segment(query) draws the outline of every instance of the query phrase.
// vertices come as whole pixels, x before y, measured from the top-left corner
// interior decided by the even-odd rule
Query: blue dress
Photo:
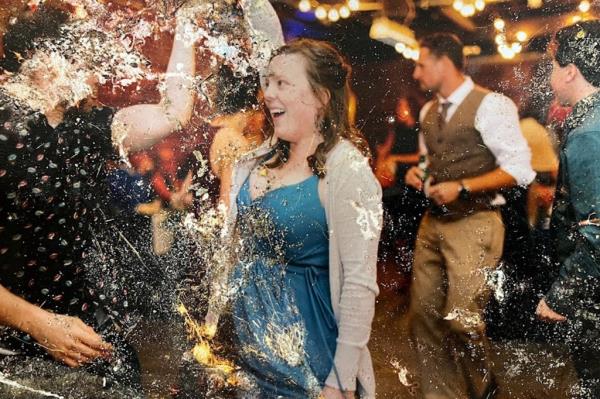
[[[234,287],[238,290],[231,305],[238,346],[239,363],[256,385],[255,394],[261,398],[302,398],[317,397],[332,367],[336,344],[337,328],[331,304],[328,272],[329,264],[329,240],[326,216],[318,195],[318,178],[314,175],[301,182],[269,191],[252,201],[249,191],[249,179],[244,184],[237,198],[239,237],[242,249],[240,260],[233,274]]]

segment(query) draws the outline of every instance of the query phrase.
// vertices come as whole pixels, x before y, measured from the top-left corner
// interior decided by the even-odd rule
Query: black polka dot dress
[[[85,319],[90,318],[96,301],[93,287],[86,283],[84,261],[88,250],[92,248],[106,221],[108,202],[105,178],[105,163],[113,154],[110,132],[113,110],[104,108],[85,113],[75,110],[67,112],[62,123],[53,129],[44,116],[10,97],[0,89],[0,283],[12,292],[33,303],[55,312],[77,315]]]

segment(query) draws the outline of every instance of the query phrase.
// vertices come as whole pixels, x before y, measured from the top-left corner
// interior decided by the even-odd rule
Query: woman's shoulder
[[[356,146],[346,139],[340,139],[331,150],[327,158],[327,166],[331,168],[340,169],[349,168],[353,170],[360,170],[365,167],[369,167],[369,160]]]

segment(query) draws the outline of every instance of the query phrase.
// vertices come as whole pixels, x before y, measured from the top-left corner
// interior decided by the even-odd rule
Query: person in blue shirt
[[[572,112],[565,122],[565,135],[560,151],[560,167],[551,225],[555,246],[554,260],[560,268],[557,276],[544,298],[540,300],[536,312],[539,318],[546,321],[564,323],[566,339],[572,353],[573,360],[581,381],[580,397],[591,398],[600,397],[600,315],[600,217],[598,213],[600,206],[600,168],[597,161],[600,150],[600,20],[591,20],[563,28],[556,35],[552,45],[553,67],[550,80],[557,99],[563,104],[573,106]]]

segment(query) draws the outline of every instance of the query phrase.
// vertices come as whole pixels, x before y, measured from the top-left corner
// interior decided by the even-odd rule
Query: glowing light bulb
[[[517,40],[521,42],[525,42],[528,38],[528,36],[526,32],[522,31],[518,31],[516,34],[516,36]]]
[[[482,11],[484,10],[486,5],[485,0],[476,0],[475,3],[475,7],[478,11]]]
[[[395,44],[395,49],[398,53],[402,54],[405,49],[406,49],[406,45],[403,43],[399,42]]]
[[[584,0],[582,1],[581,1],[578,7],[581,12],[586,13],[590,11],[591,5],[589,1],[588,0]]]
[[[301,0],[298,5],[298,9],[302,12],[307,12],[311,10],[311,5],[309,0]]]
[[[337,9],[333,8],[331,8],[328,13],[328,19],[332,22],[336,22],[340,19],[340,15]]]
[[[511,59],[515,57],[515,53],[509,46],[505,45],[502,45],[498,46],[498,51],[503,58],[507,59]]]
[[[318,19],[322,20],[326,18],[327,16],[327,12],[324,7],[320,6],[315,10],[315,15]]]
[[[469,4],[467,5],[466,5],[462,8],[461,13],[463,16],[468,17],[473,16],[475,13],[475,9],[474,5],[470,4]]]
[[[348,2],[347,4],[350,10],[355,11],[359,10],[360,6],[360,1],[358,0],[348,0]]]
[[[339,8],[339,15],[343,18],[345,19],[350,17],[351,13],[350,9],[346,6],[345,5]]]
[[[453,3],[453,8],[457,11],[462,11],[464,4],[462,0],[455,0]]]
[[[504,20],[500,18],[496,18],[494,21],[494,26],[496,30],[501,31],[505,28],[505,22]]]

